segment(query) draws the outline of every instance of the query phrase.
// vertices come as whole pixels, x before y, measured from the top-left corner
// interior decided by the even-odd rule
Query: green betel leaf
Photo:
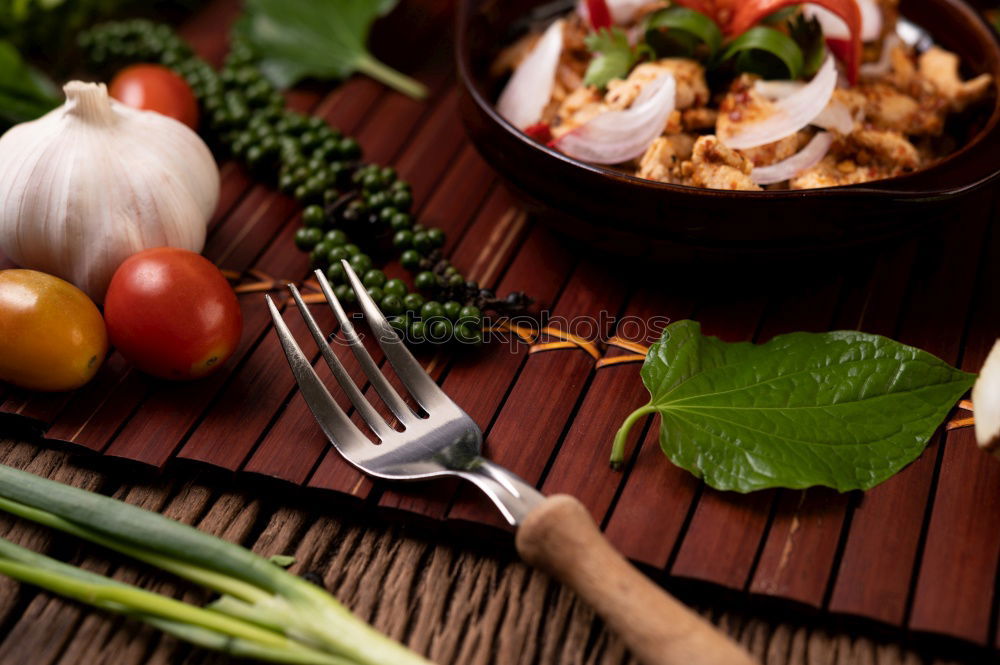
[[[314,0],[247,0],[244,15],[237,30],[249,43],[259,58],[259,68],[275,85],[285,88],[307,77],[343,79],[358,70],[404,93],[417,98],[427,96],[423,85],[375,59],[367,50],[366,43],[371,26],[375,19],[389,12],[396,4],[396,0],[329,0],[321,2]]]
[[[821,484],[842,491],[871,488],[895,474],[921,454],[931,436],[976,376],[956,369],[931,354],[884,337],[860,332],[796,333],[779,336],[764,344],[730,343],[702,335],[697,321],[679,321],[667,327],[660,340],[649,349],[641,374],[652,401],[629,416],[616,437],[612,463],[621,461],[628,429],[643,415],[658,412],[661,418],[660,445],[672,462],[698,476],[715,489],[745,492],[775,487],[799,489]]]

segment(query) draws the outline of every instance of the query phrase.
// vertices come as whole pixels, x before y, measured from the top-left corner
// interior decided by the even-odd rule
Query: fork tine
[[[381,312],[348,262],[342,261],[349,280],[358,298],[369,325],[373,331],[377,341],[403,383],[423,409],[429,413],[432,406],[442,406],[441,399],[447,400],[448,405],[453,403],[413,356]]]
[[[315,273],[321,289],[335,313],[345,337],[368,379],[375,388],[379,395],[399,421],[405,425],[414,423],[419,419],[404,401],[382,373],[363,344],[342,306],[334,293],[323,271],[317,269]],[[365,298],[369,296],[362,286]]]
[[[333,351],[308,308],[295,284],[289,284],[288,287],[311,334],[338,383],[345,392],[359,414],[380,439],[384,441],[391,435],[396,433],[363,395],[348,373],[339,359]]]
[[[349,418],[332,397],[313,369],[311,363],[299,347],[277,308],[269,295],[265,295],[275,329],[296,381],[304,399],[329,440],[347,457],[364,453],[365,446],[374,447],[371,443]]]

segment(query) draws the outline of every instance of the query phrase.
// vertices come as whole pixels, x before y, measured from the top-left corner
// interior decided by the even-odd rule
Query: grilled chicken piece
[[[682,183],[681,165],[684,160],[688,160],[692,155],[694,143],[694,137],[688,134],[672,134],[659,137],[652,143],[640,160],[639,165],[638,177],[670,183]]]
[[[716,129],[716,133],[723,141],[737,133],[741,127],[749,123],[754,123],[768,117],[776,112],[776,106],[768,99],[759,93],[755,88],[756,76],[745,74],[734,80],[719,106]]]
[[[718,112],[714,109],[702,107],[686,109],[682,113],[682,124],[685,130],[695,130],[714,129],[718,118]]]
[[[697,61],[680,58],[666,58],[659,60],[640,64],[632,70],[627,79],[614,79],[608,83],[605,101],[610,109],[621,109],[628,108],[639,94],[644,86],[666,73],[674,74],[676,82],[676,97],[675,108],[679,110],[705,105],[709,99],[709,92],[705,78],[704,69]]]
[[[839,159],[834,155],[827,155],[819,164],[804,171],[790,181],[789,188],[797,190],[858,184],[892,176],[879,166],[872,164],[862,166],[849,159]]]
[[[777,163],[792,156],[805,146],[812,135],[808,132],[801,131],[775,142],[752,148],[737,151],[749,160],[753,166],[765,166]]]
[[[981,99],[986,95],[992,84],[991,74],[984,73],[968,81],[963,81],[959,74],[960,61],[958,55],[934,46],[918,57],[918,66],[920,75],[932,84],[938,93],[947,100],[951,109],[959,112],[969,105]]]
[[[921,164],[920,156],[915,146],[904,136],[899,132],[890,130],[860,129],[852,133],[849,138],[849,143],[872,156],[872,158],[893,175],[897,175],[903,172],[915,169]]]
[[[862,115],[865,122],[877,128],[896,131],[911,135],[939,135],[943,129],[944,118],[943,114],[944,106],[940,99],[931,95],[926,96],[919,100],[898,90],[893,86],[883,83],[864,83],[850,89],[838,89],[834,91],[834,99],[847,106],[853,116]]]
[[[603,98],[594,86],[580,87],[565,97],[558,109],[551,129],[553,137],[557,139],[588,121],[606,110],[606,106],[603,102]]]
[[[752,181],[750,176],[753,166],[749,160],[721,143],[716,136],[709,135],[698,138],[694,145],[691,161],[682,163],[681,172],[686,178],[687,184],[713,189],[758,191],[762,189]]]

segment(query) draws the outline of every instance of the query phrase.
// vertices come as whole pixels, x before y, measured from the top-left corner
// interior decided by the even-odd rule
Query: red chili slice
[[[547,123],[541,122],[530,126],[524,129],[524,133],[534,140],[547,145],[552,141],[552,135],[550,126]]]
[[[787,6],[801,4],[801,0],[675,0],[676,3],[710,16],[722,27],[725,33],[731,36],[742,34],[769,15]],[[828,40],[832,51],[844,62],[847,69],[848,78],[852,84],[856,82],[861,59],[862,42],[861,37],[861,14],[856,0],[809,0],[832,12],[844,20],[849,29],[851,37],[850,41],[840,40],[841,44],[833,43],[837,40]]]
[[[841,55],[847,69],[848,79],[852,84],[856,81],[861,58],[862,41],[861,36],[862,20],[860,10],[855,0],[811,0],[815,3],[829,10],[844,20],[848,27],[851,37],[847,47]],[[732,17],[727,25],[726,32],[731,35],[741,34],[765,17],[787,6],[800,4],[800,0],[731,0],[727,0],[734,4]]]
[[[605,28],[610,28],[612,25],[612,20],[610,10],[607,4],[606,0],[587,0],[587,8],[591,25],[595,31]]]

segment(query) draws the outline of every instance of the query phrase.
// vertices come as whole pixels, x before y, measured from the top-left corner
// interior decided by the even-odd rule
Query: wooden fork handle
[[[546,572],[573,590],[595,609],[611,629],[620,635],[634,656],[644,665],[754,665],[755,661],[745,650],[642,574],[608,543],[584,506],[570,495],[553,495],[529,512],[516,534],[517,549],[526,562]]]

